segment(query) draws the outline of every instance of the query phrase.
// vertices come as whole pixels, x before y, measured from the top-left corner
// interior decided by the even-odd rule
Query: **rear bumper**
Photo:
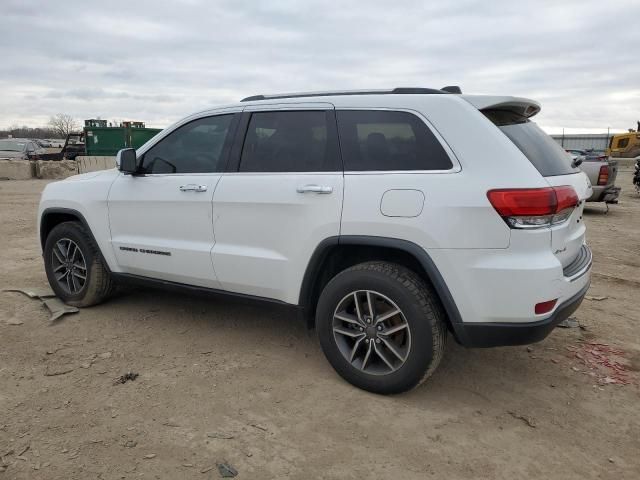
[[[617,203],[621,188],[614,185],[607,186],[592,186],[593,194],[585,201],[589,202],[596,202]]]
[[[525,345],[541,341],[561,322],[569,317],[580,306],[591,283],[587,283],[579,292],[559,306],[550,317],[539,321],[527,323],[464,323],[455,325],[455,335],[459,343],[469,348],[481,348],[503,346]]]

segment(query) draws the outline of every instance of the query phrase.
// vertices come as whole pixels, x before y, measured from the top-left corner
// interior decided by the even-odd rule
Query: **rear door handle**
[[[185,192],[189,191],[200,192],[206,192],[208,187],[206,186],[208,185],[186,184],[188,185],[182,185],[179,187],[180,191]]]
[[[314,184],[311,184],[298,187],[297,190],[298,193],[309,193],[328,194],[332,193],[333,189],[331,186],[323,186]]]

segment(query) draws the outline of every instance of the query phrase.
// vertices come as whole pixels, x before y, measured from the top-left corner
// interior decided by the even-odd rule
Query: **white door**
[[[230,150],[232,124],[236,122],[233,113],[196,119],[180,126],[142,154],[142,169],[140,175],[120,175],[112,185],[109,196],[109,218],[114,252],[122,272],[132,274],[211,288],[219,288],[211,260],[211,251],[215,242],[213,231],[212,199]]]
[[[275,299],[296,305],[307,263],[316,247],[325,238],[339,235],[343,188],[343,174],[339,154],[333,106],[329,104],[296,105],[296,110],[283,106],[248,107],[240,124],[241,134],[246,127],[242,149],[237,149],[237,157],[229,162],[236,168],[222,176],[213,199],[215,243],[213,251],[214,266],[222,288],[229,291]]]

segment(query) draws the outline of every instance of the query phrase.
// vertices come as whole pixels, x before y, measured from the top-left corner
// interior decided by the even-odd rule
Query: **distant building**
[[[550,136],[555,140],[565,149],[572,149],[587,150],[592,149],[597,152],[603,152],[609,147],[609,141],[613,134],[603,133],[599,134],[555,134]]]

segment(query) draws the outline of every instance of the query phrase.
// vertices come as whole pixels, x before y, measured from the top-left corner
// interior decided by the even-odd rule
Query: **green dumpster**
[[[118,127],[85,127],[85,136],[86,154],[89,156],[115,156],[119,150],[126,147],[126,132],[124,128]]]
[[[129,146],[136,149],[140,147],[145,143],[152,138],[161,131],[161,129],[145,128],[131,128],[129,131],[130,136],[129,139]]]
[[[106,120],[89,119],[85,121],[84,131],[87,156],[115,156],[120,149],[129,147],[138,148],[151,138],[161,131],[161,129],[146,128],[144,122],[122,122],[119,127],[114,127],[107,126]]]

